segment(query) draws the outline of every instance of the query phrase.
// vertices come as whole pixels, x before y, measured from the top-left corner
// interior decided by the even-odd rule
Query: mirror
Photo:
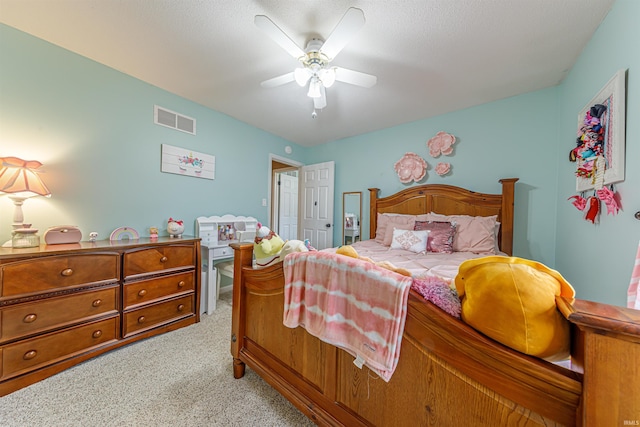
[[[362,199],[362,192],[343,192],[343,236],[342,241],[344,245],[355,243],[356,241],[361,240],[361,221]]]

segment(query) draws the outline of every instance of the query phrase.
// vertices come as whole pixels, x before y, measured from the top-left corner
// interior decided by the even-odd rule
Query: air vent
[[[196,133],[196,120],[156,105],[154,107],[154,122],[159,125],[172,128],[181,131],[195,135]]]

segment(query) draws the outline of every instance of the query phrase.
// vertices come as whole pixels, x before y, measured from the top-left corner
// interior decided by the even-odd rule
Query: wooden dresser
[[[141,239],[129,241],[102,241],[63,245],[42,245],[36,248],[20,249],[0,248],[0,397],[10,393],[112,349],[138,340],[193,324],[199,321],[199,312],[201,264],[200,239],[188,238]]]

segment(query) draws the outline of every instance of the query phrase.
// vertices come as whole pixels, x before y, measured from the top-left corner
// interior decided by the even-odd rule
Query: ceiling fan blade
[[[332,61],[344,47],[360,29],[365,23],[364,12],[360,9],[350,7],[320,49],[323,54],[327,56]]]
[[[286,74],[266,80],[260,83],[263,88],[271,88],[283,85],[290,82],[295,81],[295,77],[294,72],[291,72]]]
[[[377,77],[373,75],[368,74],[353,70],[343,68],[339,67],[335,67],[335,80],[367,88],[374,86],[377,82]]]
[[[316,98],[313,98],[314,104],[314,109],[319,110],[323,109],[327,105],[326,98],[326,93],[325,89],[323,85],[322,86],[321,84],[320,89],[321,96]]]
[[[293,57],[297,59],[304,56],[305,52],[294,42],[274,23],[267,16],[261,15],[256,15],[254,19],[254,24],[258,27],[270,37]]]

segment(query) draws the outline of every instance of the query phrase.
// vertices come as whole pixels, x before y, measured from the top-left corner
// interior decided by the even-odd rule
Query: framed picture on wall
[[[578,122],[576,147],[571,154],[576,159],[576,190],[580,192],[585,191],[624,180],[625,170],[625,125],[626,69],[618,71],[596,96],[587,103],[578,115]]]
[[[166,144],[161,144],[162,149],[161,154],[161,170],[162,172],[213,180],[215,177],[215,156]]]

